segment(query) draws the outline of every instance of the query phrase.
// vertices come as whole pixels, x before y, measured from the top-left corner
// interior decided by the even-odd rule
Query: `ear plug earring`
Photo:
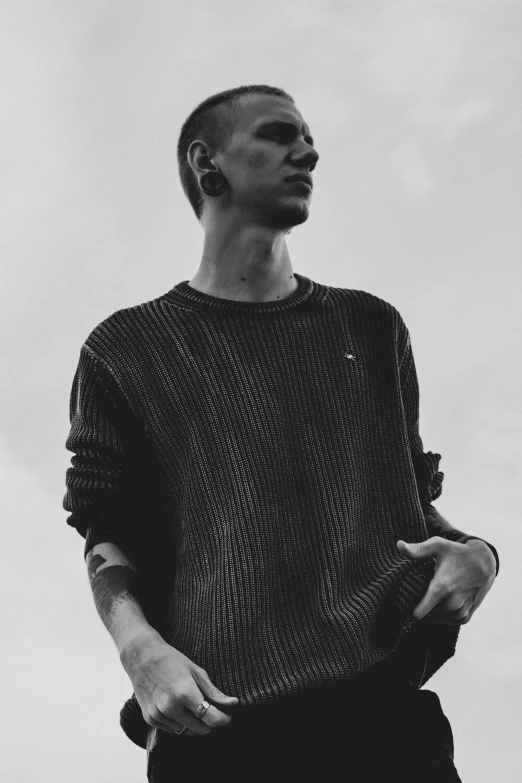
[[[223,194],[227,188],[226,180],[223,175],[218,172],[207,172],[202,175],[199,181],[200,186],[206,195],[213,197],[217,197]]]

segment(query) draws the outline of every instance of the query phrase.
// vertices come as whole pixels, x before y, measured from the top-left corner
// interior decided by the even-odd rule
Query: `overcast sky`
[[[3,677],[3,778],[13,783],[56,781],[130,783],[145,782],[145,752],[133,745],[119,728],[119,708],[133,691],[111,639],[95,612],[83,559],[83,539],[66,523],[63,509],[69,394],[82,343],[94,326],[116,310],[155,298],[196,273],[203,235],[177,180],[175,146],[182,122],[200,101],[216,92],[243,84],[264,83],[287,89],[310,126],[319,154],[310,219],[288,238],[294,270],[324,284],[367,290],[395,304],[410,329],[421,389],[421,432],[426,450],[441,452],[446,479],[437,507],[457,527],[492,540],[501,554],[501,576],[469,624],[462,628],[457,654],[427,685],[437,691],[454,730],[457,766],[464,783],[519,782],[522,773],[519,750],[522,661],[520,598],[522,399],[520,306],[521,292],[521,5],[507,0],[274,2],[131,0],[20,0],[2,3],[2,216],[2,361],[0,457],[6,607],[1,658]]]

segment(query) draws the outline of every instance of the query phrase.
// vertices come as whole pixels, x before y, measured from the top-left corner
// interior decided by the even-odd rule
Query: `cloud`
[[[35,523],[36,519],[51,518],[56,515],[56,507],[45,486],[36,474],[20,462],[8,444],[5,434],[0,431],[0,513],[3,519],[11,521],[13,531],[22,531],[26,524],[33,528],[32,535],[37,534],[40,529]],[[46,533],[42,530],[42,536],[38,541],[38,545],[43,545]],[[4,538],[4,545],[9,543],[9,536],[6,542]],[[13,533],[13,539],[18,534]]]
[[[376,90],[396,100],[395,107],[401,111],[406,119],[443,140],[449,140],[464,128],[481,120],[492,107],[495,87],[483,72],[486,62],[498,56],[498,36],[493,43],[488,33],[488,24],[480,8],[464,3],[447,5],[406,1],[389,4],[382,13],[373,18],[373,35],[357,39],[366,57],[366,72],[371,83]],[[486,90],[485,94],[472,95],[478,90]],[[510,39],[505,36],[506,46]]]
[[[398,97],[414,97],[431,100],[446,91],[451,82],[462,52],[469,29],[463,20],[446,13],[442,9],[411,3],[392,3],[375,21],[375,32],[372,42],[373,54],[368,58],[367,69],[374,84],[382,91]]]
[[[451,139],[463,129],[480,121],[490,110],[492,106],[492,100],[484,96],[479,96],[467,99],[458,105],[451,108],[444,107],[430,103],[422,103],[418,105],[411,111],[410,116],[414,123],[422,127],[433,130],[443,139],[447,140]]]
[[[399,145],[391,156],[390,161],[397,174],[402,185],[411,196],[415,198],[423,198],[434,186],[434,181],[430,173],[426,162],[421,153],[418,142],[414,139],[410,138],[405,140]]]

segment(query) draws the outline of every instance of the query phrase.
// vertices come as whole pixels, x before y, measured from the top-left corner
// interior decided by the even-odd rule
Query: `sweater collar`
[[[306,276],[294,273],[298,285],[294,292],[285,298],[263,302],[252,302],[240,301],[218,297],[201,292],[191,287],[187,281],[182,281],[175,286],[163,297],[170,302],[181,307],[224,315],[245,314],[271,314],[293,310],[307,300],[313,300],[317,298],[321,287]]]

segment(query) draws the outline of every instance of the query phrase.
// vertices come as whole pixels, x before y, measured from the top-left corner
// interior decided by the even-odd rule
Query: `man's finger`
[[[474,607],[472,601],[468,601],[458,608],[460,609],[448,610],[440,610],[432,611],[427,619],[429,623],[446,624],[466,624],[471,618],[474,611]]]
[[[224,694],[219,688],[212,683],[206,671],[203,669],[198,668],[193,670],[193,676],[202,692],[204,693],[206,698],[219,707],[223,706],[227,708],[233,707],[237,705],[239,701],[237,697]]]
[[[424,557],[437,557],[445,549],[446,541],[440,537],[436,536],[422,542],[410,543],[400,540],[397,541],[396,546],[400,554],[414,560]]]
[[[156,719],[149,715],[148,724],[164,731],[174,734],[179,734],[184,725],[178,721],[174,721],[167,716],[161,715]],[[193,735],[196,733],[190,730],[185,730],[183,733],[184,736],[189,735]]]
[[[441,601],[441,588],[433,579],[425,595],[421,601],[413,611],[413,617],[417,620],[419,620],[432,611]]]
[[[218,708],[223,707],[227,708],[235,706],[238,702],[237,697],[231,697],[226,695],[215,686],[209,678],[205,670],[201,669],[194,669],[192,673],[198,687],[197,693],[201,692],[204,697],[195,699],[191,710],[195,714],[199,704],[205,699],[210,705],[201,717],[201,721],[212,728],[224,726],[228,725],[232,721],[232,716]],[[218,705],[211,703],[218,702]]]

